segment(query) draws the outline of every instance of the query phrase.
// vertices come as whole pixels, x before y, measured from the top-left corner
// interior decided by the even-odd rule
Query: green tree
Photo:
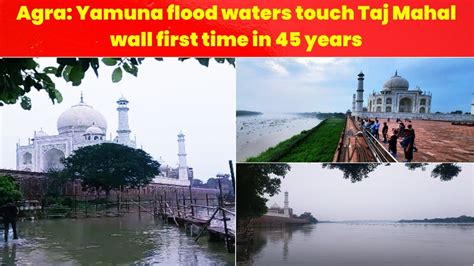
[[[382,163],[363,163],[359,164],[343,163],[326,163],[321,165],[324,168],[333,169],[337,169],[342,170],[344,179],[350,179],[352,183],[361,181],[365,178],[368,178],[370,173],[374,171],[379,165],[382,165]],[[447,181],[451,180],[455,177],[462,171],[461,167],[454,163],[443,163],[439,164],[436,164],[434,168],[431,172],[431,176],[435,178],[440,178],[441,181]],[[405,165],[410,171],[414,171],[418,169],[425,171],[430,164],[428,163],[406,163]],[[390,166],[390,164],[385,164],[385,166]]]
[[[305,212],[298,217],[299,218],[308,220],[312,223],[316,223],[319,221],[309,212]]]
[[[441,181],[449,181],[453,179],[455,177],[462,171],[461,167],[454,163],[442,163],[435,165],[435,166],[431,172],[431,176],[435,178],[440,178]],[[419,169],[423,171],[427,170],[425,169],[431,164],[425,163],[408,163],[404,165],[410,170],[413,171]]]
[[[4,205],[6,203],[10,200],[17,201],[21,199],[22,195],[19,188],[18,184],[16,183],[14,178],[10,176],[0,176],[0,206]]]
[[[413,171],[420,168],[423,170],[421,171],[425,171],[427,166],[430,164],[427,163],[406,163],[405,165],[409,170]]]
[[[124,71],[134,76],[138,75],[139,67],[146,58],[104,58],[100,60],[97,58],[57,58],[57,65],[39,69],[39,65],[35,59],[31,58],[0,58],[0,106],[7,104],[14,104],[19,101],[23,109],[27,110],[31,110],[31,99],[27,95],[33,89],[40,91],[46,91],[53,104],[62,102],[62,94],[56,89],[55,84],[51,77],[63,78],[67,82],[71,82],[73,86],[79,86],[85,76],[86,72],[92,70],[98,78],[99,74],[99,68],[102,64],[108,67],[113,67],[114,70],[111,77],[113,82],[120,82]],[[216,62],[221,64],[227,62],[235,67],[235,58],[215,58]],[[210,58],[195,58],[200,64],[207,67],[210,61]],[[178,60],[183,61],[190,58],[179,58]],[[154,58],[158,61],[163,61],[163,58]]]
[[[291,168],[288,164],[237,164],[237,171],[238,175],[237,190],[238,194],[237,201],[237,210],[239,219],[252,218],[259,217],[266,213],[267,209],[266,205],[267,199],[263,196],[267,193],[270,197],[276,194],[280,191],[281,180],[277,177],[284,177]]]
[[[144,151],[140,149],[131,148],[123,145],[111,143],[103,143],[84,147],[77,150],[70,156],[64,159],[64,168],[63,173],[67,175],[72,179],[79,179],[86,188],[93,188],[104,191],[108,194],[113,189],[118,189],[121,187],[131,187],[133,188],[146,185],[150,183],[154,177],[160,173],[159,168],[160,164]]]
[[[193,179],[192,182],[192,187],[204,187],[205,185],[202,180],[198,179]]]
[[[353,183],[361,181],[365,178],[368,178],[370,173],[374,171],[381,163],[364,163],[360,164],[346,163],[327,163],[322,165],[323,168],[334,169],[338,169],[342,171],[344,179],[350,179]]]
[[[70,178],[65,171],[60,170],[56,169],[50,169],[47,174],[46,187],[46,195],[49,197],[58,198],[61,194],[62,190],[66,184],[70,181]]]
[[[437,178],[439,177],[441,181],[447,181],[451,180],[459,174],[462,170],[462,168],[456,164],[452,163],[443,163],[435,166],[436,167],[432,170],[431,175],[432,177]]]

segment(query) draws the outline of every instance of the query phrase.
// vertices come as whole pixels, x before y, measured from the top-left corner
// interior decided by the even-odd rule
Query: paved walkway
[[[419,151],[414,153],[414,162],[467,162],[474,161],[474,127],[452,125],[451,122],[434,121],[416,120],[411,122],[416,134],[415,144]],[[404,159],[403,148],[398,143],[398,152],[397,160],[403,163]],[[392,134],[392,128],[398,128],[395,118],[390,120],[388,137]],[[380,135],[383,125],[384,119],[380,119],[381,126],[380,129]],[[388,149],[388,144],[383,145]],[[406,127],[409,123],[404,122]],[[400,138],[397,142],[400,143]],[[380,136],[382,141],[382,136]]]
[[[346,120],[346,124],[343,138],[342,142],[336,151],[333,162],[350,162],[354,163],[363,162],[375,162],[376,160],[369,148],[363,136],[356,133],[360,132],[357,126],[349,116]]]

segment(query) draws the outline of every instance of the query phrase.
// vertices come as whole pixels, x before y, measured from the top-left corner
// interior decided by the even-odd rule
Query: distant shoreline
[[[411,220],[401,220],[397,222],[402,223],[474,223],[474,217],[466,216],[462,215],[464,216],[454,217],[442,218],[438,218],[428,219],[426,218],[422,220],[415,220],[417,219]]]
[[[346,116],[347,115],[341,112],[326,113],[322,112],[302,112],[298,113],[293,113],[299,116],[308,117],[314,117],[323,120],[329,118],[340,118],[344,119]]]
[[[236,115],[237,117],[246,116],[256,116],[264,114],[261,112],[252,111],[242,110],[238,110],[236,111]]]

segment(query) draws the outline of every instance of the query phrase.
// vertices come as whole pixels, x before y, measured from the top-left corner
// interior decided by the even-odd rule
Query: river
[[[430,266],[437,265],[441,266],[474,265],[474,224],[459,225],[455,224],[411,224],[389,223],[321,223],[301,227],[294,229],[285,229],[265,230],[256,232],[252,255],[252,259],[255,265],[345,265],[378,266],[391,265]]]
[[[207,237],[201,238],[197,244],[193,238],[185,234],[184,230],[165,224],[161,221],[156,221],[149,215],[142,215],[140,220],[136,214],[129,214],[123,217],[115,218],[66,219],[27,221],[18,224],[20,239],[6,243],[0,242],[0,247],[2,251],[1,264],[36,265],[52,264],[69,265],[89,265],[93,264],[122,265],[137,264],[188,265],[234,265],[234,254],[227,253],[224,244],[220,242],[208,242]]]
[[[266,114],[252,116],[243,116],[237,117],[237,160],[240,162],[244,161],[250,157],[259,155],[262,152],[295,135],[300,133],[301,131],[310,129],[319,124],[322,120],[312,117],[307,117],[295,114]]]

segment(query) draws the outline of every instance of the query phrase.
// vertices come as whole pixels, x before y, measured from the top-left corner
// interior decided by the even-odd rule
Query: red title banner
[[[99,56],[184,56],[204,57],[277,56],[473,56],[474,0],[400,0],[374,1],[338,0],[262,1],[151,1],[125,0],[117,1],[77,0],[73,1],[53,0],[31,0],[13,1],[1,0],[0,13],[0,56],[72,56],[76,57]]]

